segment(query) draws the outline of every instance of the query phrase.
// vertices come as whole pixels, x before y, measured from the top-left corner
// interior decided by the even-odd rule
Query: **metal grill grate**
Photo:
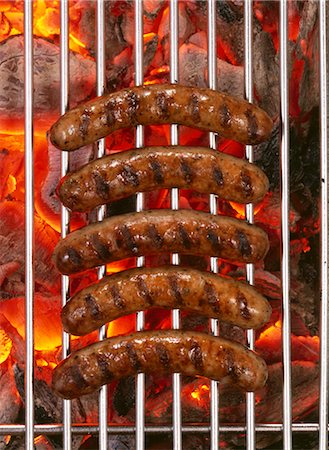
[[[173,445],[176,450],[182,449],[182,433],[210,433],[210,446],[212,450],[219,448],[220,434],[228,432],[246,432],[246,448],[255,449],[255,434],[265,432],[283,432],[284,450],[292,449],[292,436],[294,432],[319,432],[319,450],[326,450],[328,446],[328,270],[327,264],[328,248],[328,172],[327,149],[327,75],[326,0],[319,0],[320,95],[321,158],[321,359],[319,423],[292,423],[290,325],[289,204],[289,146],[288,73],[287,0],[280,0],[280,67],[281,133],[282,283],[283,338],[282,342],[283,360],[283,424],[255,424],[255,394],[247,394],[246,426],[221,426],[219,420],[219,400],[218,383],[211,382],[211,420],[209,426],[182,426],[180,394],[180,374],[173,374],[173,426],[145,426],[145,379],[143,374],[138,375],[136,386],[136,426],[107,426],[107,400],[106,387],[101,389],[99,397],[99,426],[72,425],[70,402],[64,401],[63,424],[39,425],[34,423],[33,365],[34,351],[33,319],[34,277],[33,269],[34,259],[34,245],[33,124],[33,65],[32,18],[33,0],[25,0],[24,6],[25,110],[25,123],[26,253],[26,353],[25,391],[26,425],[0,425],[0,434],[25,434],[26,450],[34,449],[34,433],[63,434],[63,449],[71,449],[72,435],[84,433],[99,433],[99,448],[106,450],[108,433],[136,433],[136,449],[141,450],[145,448],[145,433],[173,432]],[[62,0],[60,4],[61,26],[60,48],[61,78],[61,114],[69,107],[69,82],[68,41],[69,33],[68,0]],[[103,94],[105,83],[104,71],[105,67],[104,45],[105,39],[104,0],[97,0],[95,4],[97,37],[97,95]],[[253,101],[252,58],[252,0],[245,0],[245,94],[248,101]],[[208,0],[208,81],[210,89],[216,89],[216,43],[215,0]],[[170,83],[178,83],[178,33],[179,27],[178,0],[170,0]],[[135,85],[143,85],[143,0],[135,0]],[[70,219],[68,211],[62,207],[62,238],[69,232]],[[69,295],[69,277],[62,276],[62,300],[64,305]],[[179,209],[179,191],[173,188],[171,196],[171,209]],[[144,139],[142,126],[136,126],[136,147],[142,147]],[[171,144],[176,145],[179,141],[179,131],[177,125],[171,125]],[[63,358],[70,352],[70,338],[63,332]],[[180,327],[180,312],[175,309],[172,313],[172,326],[176,329]],[[62,152],[62,176],[66,174],[69,164],[68,153]],[[136,328],[141,331],[144,326],[144,315],[141,311],[136,318]],[[254,284],[254,269],[252,265],[247,266],[247,282]],[[247,342],[250,348],[254,348],[255,339],[253,331],[247,331]],[[246,219],[253,223],[253,205],[246,205]],[[144,204],[143,193],[137,195],[137,211],[143,210]],[[216,214],[216,196],[210,196],[210,213]],[[218,323],[213,319],[210,324],[212,334],[218,335]],[[104,139],[98,143],[98,158],[105,152]],[[216,136],[210,132],[209,145],[214,148],[216,144]],[[252,148],[247,145],[246,156],[249,161],[253,160]],[[216,259],[212,257],[210,270],[217,272]],[[179,255],[172,255],[172,264],[179,264]],[[104,217],[104,211],[101,207],[98,212],[98,221]],[[99,333],[99,339],[103,339],[106,331],[102,328]],[[139,258],[136,265],[143,266],[143,258]],[[98,274],[101,278],[105,273],[102,267]]]

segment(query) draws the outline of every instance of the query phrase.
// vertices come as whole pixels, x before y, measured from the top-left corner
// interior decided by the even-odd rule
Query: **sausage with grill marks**
[[[99,282],[88,287],[75,294],[63,308],[61,316],[64,330],[75,335],[84,335],[99,328],[105,323],[140,310],[158,307],[170,309],[178,308],[191,311],[208,317],[217,318],[244,328],[258,328],[268,321],[271,314],[271,308],[266,299],[253,288],[247,284],[230,280],[209,272],[202,272],[193,268],[170,267],[130,269],[104,278]]]
[[[129,376],[141,372],[162,375],[178,372],[188,376],[194,376],[198,375],[219,381],[225,379],[246,391],[254,391],[263,387],[267,379],[267,368],[263,359],[250,350],[238,343],[209,335],[205,333],[169,330],[140,332],[127,336],[121,336],[107,339],[90,345],[73,353],[56,367],[53,373],[52,386],[55,392],[62,397],[69,399],[75,398],[92,392],[113,380]]]
[[[64,205],[74,211],[88,211],[99,205],[125,198],[138,192],[146,192],[158,189],[176,187],[190,189],[207,194],[213,193],[225,199],[241,203],[257,202],[263,198],[268,189],[268,180],[263,171],[256,166],[238,158],[209,149],[200,147],[193,148],[173,146],[166,147],[149,147],[142,149],[121,152],[98,159],[87,164],[75,172],[67,174],[61,181],[58,190],[59,197]]]
[[[245,101],[214,90],[176,85],[166,84],[162,85],[151,85],[129,88],[100,97],[94,99],[67,112],[53,125],[50,131],[50,137],[52,144],[63,150],[72,151],[91,143],[119,129],[140,125],[156,125],[174,123],[204,130],[217,132],[224,137],[238,141],[245,144],[257,144],[267,139],[270,135],[273,125],[272,121],[265,111],[254,105]]]
[[[269,241],[266,233],[261,229],[244,221],[224,216],[215,216],[204,212],[188,210],[175,211],[160,209],[120,215],[109,218],[101,222],[89,225],[71,233],[58,243],[53,254],[54,263],[60,272],[64,274],[70,274],[78,272],[107,263],[133,256],[150,255],[160,253],[178,253],[191,255],[216,256],[233,262],[252,263],[263,259],[269,249]]]

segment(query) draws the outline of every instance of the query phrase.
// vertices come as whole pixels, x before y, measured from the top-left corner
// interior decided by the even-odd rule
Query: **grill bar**
[[[60,1],[60,92],[60,113],[63,114],[69,109],[69,25],[68,0]],[[70,450],[72,438],[71,431],[71,402],[68,400],[63,400],[63,446],[64,450]],[[68,210],[61,204],[61,237],[65,238],[70,231],[70,215]],[[61,275],[61,291],[62,305],[65,305],[69,298],[69,276]],[[65,358],[70,354],[70,335],[63,331],[62,338],[62,357]],[[61,177],[65,176],[69,169],[69,156],[67,152],[61,151]]]
[[[178,0],[170,0],[169,10],[170,32],[170,82],[173,84],[177,83],[179,78],[178,42],[179,17],[178,12]],[[181,430],[182,426],[181,401],[180,395],[181,391],[181,377],[179,373],[174,373],[172,378],[173,388],[173,450],[180,450],[182,447],[182,434]],[[170,126],[170,141],[171,145],[178,145],[179,141],[179,132],[177,123]],[[172,329],[178,329],[181,327],[180,309],[174,309],[171,314],[172,322]],[[175,210],[179,209],[179,191],[176,187],[171,190],[171,209]],[[171,254],[171,262],[174,266],[179,264],[179,254]]]
[[[61,435],[64,428],[62,424],[38,424],[34,426],[34,434]],[[291,428],[293,432],[309,433],[310,432],[318,433],[320,429],[319,423],[293,423]],[[0,424],[0,435],[25,435],[26,429],[25,425],[6,425]],[[99,426],[95,425],[79,425],[73,424],[71,430],[73,435],[94,434],[99,433]],[[132,434],[136,432],[136,426],[111,425],[107,427],[108,434]],[[182,426],[182,433],[205,433],[209,434],[211,427],[207,425],[198,425],[192,424]],[[283,424],[269,424],[257,424],[254,431],[259,432],[283,432]],[[173,433],[173,426],[156,426],[145,426],[144,433]],[[219,433],[229,433],[233,432],[246,433],[246,426],[234,425],[227,425],[218,427]],[[329,424],[325,429],[329,430]]]
[[[33,320],[34,306],[34,290],[35,286],[34,277],[34,175],[33,121],[33,37],[32,33],[33,27],[33,1],[27,0],[24,4],[24,94],[25,114],[24,135],[25,157],[25,256],[25,312],[26,316],[25,329],[26,342],[25,369],[25,422],[26,426],[25,447],[28,450],[34,449],[34,434],[33,430],[34,424],[34,336]]]
[[[290,192],[289,188],[290,184],[289,159],[289,94],[288,71],[288,5],[286,0],[281,0],[280,5],[280,67],[281,131],[281,218],[281,266],[282,288],[282,326],[283,374],[283,438],[284,450],[291,450],[292,446],[292,437],[291,426],[292,422],[291,403],[291,335],[290,312],[290,239],[289,216],[290,204],[289,200]]]
[[[244,56],[245,96],[246,100],[252,103],[254,101],[253,90],[253,59],[252,44],[253,22],[252,0],[246,0],[244,4],[244,43],[245,41]],[[255,449],[255,394],[252,392],[246,394],[246,424],[247,428],[246,439],[246,445],[248,450]],[[254,285],[254,264],[246,264],[246,279],[249,284]],[[246,332],[247,344],[252,351],[255,347],[255,332],[251,329]],[[253,204],[248,204],[245,208],[245,214],[246,218],[249,223],[254,223],[254,211]],[[247,160],[252,163],[253,161],[253,146],[246,146],[245,151],[245,155]]]
[[[320,46],[319,45],[320,58],[320,124],[321,180],[321,254],[320,258],[321,264],[321,318],[320,341],[321,345],[320,350],[320,390],[319,413],[319,450],[326,450],[328,446],[328,355],[328,277],[328,127],[327,86],[327,53],[326,12],[326,0],[320,0],[319,5],[319,34]]]
[[[217,59],[216,36],[216,0],[209,0],[208,5],[208,78],[208,85],[210,89],[217,90]],[[211,380],[210,387],[210,440],[211,450],[217,450],[219,447],[219,435],[218,431],[219,421],[219,383],[215,381]],[[216,215],[218,210],[216,195],[211,194],[209,197],[209,201],[210,213]],[[216,319],[210,319],[210,325],[211,333],[218,336],[219,332],[219,321]],[[213,273],[218,273],[218,259],[214,257],[210,257],[210,268]],[[216,139],[216,133],[210,132],[209,135],[209,146],[216,150],[217,146]]]
[[[143,4],[142,0],[135,0],[135,52],[134,56],[135,72],[135,85],[138,86],[143,85],[144,77],[143,50]],[[138,374],[136,384],[136,450],[143,450],[145,446],[145,374]],[[142,148],[144,144],[144,127],[140,125],[137,125],[135,138],[136,144],[136,148]],[[136,318],[136,330],[141,332],[144,328],[144,312],[142,311],[137,313]],[[141,212],[144,208],[144,193],[138,193],[136,200],[136,211]],[[137,267],[142,267],[144,264],[144,257],[137,257]]]
[[[105,89],[105,19],[104,0],[97,0],[96,7],[96,74],[97,82],[96,91],[98,96],[104,95]],[[107,406],[107,386],[102,386],[99,393],[99,450],[107,450]],[[105,139],[100,139],[97,144],[97,158],[100,158],[105,155]],[[101,222],[104,218],[106,209],[104,205],[97,209],[97,220]],[[102,326],[99,330],[98,337],[100,341],[106,338],[106,326]],[[98,269],[98,279],[103,278],[106,274],[106,264]]]

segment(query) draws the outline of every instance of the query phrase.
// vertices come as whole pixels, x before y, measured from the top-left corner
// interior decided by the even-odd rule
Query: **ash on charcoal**
[[[60,53],[59,46],[45,39],[35,36],[33,40],[34,50],[34,111],[36,115],[49,112],[58,113],[59,109],[60,69],[59,71]],[[18,117],[24,115],[24,98],[22,91],[24,84],[24,40],[23,35],[16,35],[0,43],[0,77],[2,81],[0,85],[0,111],[5,117],[9,116]],[[73,107],[95,93],[95,63],[71,51],[70,56],[70,90],[72,102],[70,106]]]
[[[110,434],[109,436],[108,434],[107,450],[130,450],[136,448],[135,439],[135,435]],[[84,442],[79,448],[79,450],[94,450],[99,448],[98,438],[93,436],[92,436]]]
[[[126,377],[118,382],[118,384],[114,393],[112,402],[116,412],[120,416],[126,416],[130,410],[134,407],[135,403],[135,377]]]

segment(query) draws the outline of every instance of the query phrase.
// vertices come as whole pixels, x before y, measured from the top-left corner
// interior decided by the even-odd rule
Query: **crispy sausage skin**
[[[151,125],[175,123],[204,130],[217,132],[224,137],[238,141],[245,144],[257,144],[267,139],[271,132],[273,125],[272,121],[266,113],[255,105],[219,92],[208,89],[166,84],[164,85],[152,85],[129,88],[94,99],[69,111],[59,119],[52,127],[50,131],[50,137],[52,144],[63,150],[72,151],[91,143],[119,129],[132,127],[138,124]]]
[[[239,343],[197,332],[168,330],[140,332],[127,336],[121,336],[107,339],[88,346],[73,353],[56,367],[53,373],[52,386],[55,392],[62,397],[69,399],[75,398],[92,392],[115,379],[126,377],[140,372],[163,375],[178,372],[188,376],[198,375],[219,381],[225,378],[242,389],[248,391],[254,391],[264,386],[267,379],[267,368],[263,359]]]
[[[217,318],[244,328],[258,328],[268,321],[271,314],[271,308],[266,299],[253,288],[244,283],[237,282],[211,273],[188,268],[170,267],[130,269],[104,278],[99,282],[88,287],[75,294],[63,308],[61,316],[64,330],[75,335],[84,335],[115,319],[138,311],[156,307],[171,309],[179,308],[197,313],[208,317]]]
[[[269,243],[267,235],[262,229],[238,219],[222,216],[215,216],[204,212],[188,210],[173,211],[161,209],[159,210],[150,210],[137,213],[130,213],[112,217],[98,223],[92,224],[71,233],[65,238],[59,241],[53,253],[53,260],[59,271],[64,274],[70,274],[78,272],[107,263],[133,256],[150,255],[161,252],[193,255],[216,256],[235,262],[251,263],[263,259],[269,249]]]
[[[267,191],[269,184],[266,175],[256,166],[238,158],[209,149],[200,147],[193,148],[173,146],[166,147],[150,147],[113,154],[96,160],[89,163],[74,173],[70,173],[61,180],[58,191],[59,197],[64,205],[74,211],[88,211],[99,205],[125,198],[139,191],[146,192],[158,189],[175,187],[190,189],[207,194],[213,193],[225,199],[241,203],[257,202],[263,198]]]

